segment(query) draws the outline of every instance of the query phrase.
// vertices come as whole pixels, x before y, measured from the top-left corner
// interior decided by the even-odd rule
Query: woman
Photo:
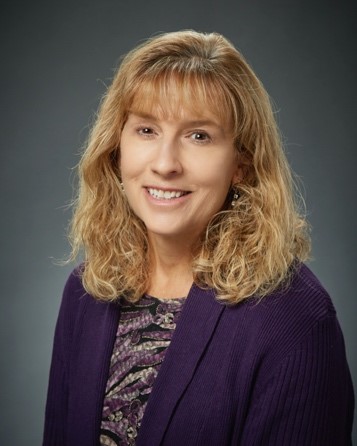
[[[236,49],[221,35],[186,31],[161,35],[144,43],[125,57],[104,100],[80,165],[80,188],[72,225],[73,257],[83,248],[86,261],[72,273],[66,285],[56,330],[47,404],[44,445],[232,445],[350,445],[353,406],[353,393],[343,340],[331,300],[311,271],[302,263],[308,257],[309,245],[304,218],[298,213],[293,196],[291,175],[284,155],[268,96],[260,82]]]

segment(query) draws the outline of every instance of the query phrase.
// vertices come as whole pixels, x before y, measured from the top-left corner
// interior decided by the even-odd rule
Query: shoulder
[[[87,304],[89,300],[93,299],[86,291],[83,286],[82,281],[82,275],[83,267],[80,265],[73,270],[70,274],[66,281],[63,292],[61,307],[60,311],[70,312],[74,312]]]
[[[291,274],[289,280],[276,291],[260,300],[251,299],[247,305],[249,312],[258,316],[279,318],[277,317],[284,317],[288,322],[299,321],[304,321],[307,325],[312,324],[327,317],[334,317],[336,313],[331,299],[328,293],[314,274],[305,264],[300,264]]]
[[[247,348],[259,349],[263,355],[268,352],[273,352],[282,358],[290,352],[302,345],[309,337],[313,336],[314,330],[319,326],[328,331],[340,332],[334,307],[329,295],[317,278],[306,265],[301,264],[293,272],[288,283],[275,292],[261,299],[252,298],[235,307],[226,307],[223,318],[233,331],[236,339],[244,342]]]
[[[94,336],[101,327],[107,323],[111,327],[116,321],[118,310],[117,304],[113,303],[100,301],[87,293],[82,283],[82,273],[83,269],[81,265],[72,271],[65,284],[61,303],[56,325],[55,336],[55,347],[54,351],[56,355],[65,360],[71,350],[89,336]],[[105,328],[101,332],[106,333]]]
[[[82,278],[83,266],[80,265],[73,270],[68,277],[64,287],[62,299],[57,324],[57,329],[61,330],[65,338],[71,338],[83,324],[82,323],[84,318],[90,315],[94,318],[101,313],[103,307],[107,307],[109,304],[99,301],[89,294],[88,294],[83,285]]]
[[[290,278],[287,283],[270,296],[267,296],[266,301],[262,300],[267,306],[271,305],[271,309],[278,314],[281,312],[290,322],[304,322],[308,327],[328,318],[336,318],[336,312],[331,298],[326,290],[311,270],[304,264],[299,264],[292,273]]]
[[[299,295],[299,300],[307,304],[310,303],[309,307],[329,311],[335,312],[332,302],[328,293],[319,280],[307,265],[300,263],[294,270],[292,274],[291,279],[285,290],[286,294]],[[284,293],[284,287],[280,292]],[[314,299],[310,298],[314,297]]]
[[[86,294],[85,290],[83,286],[82,281],[83,266],[81,265],[80,265],[75,268],[72,271],[68,277],[65,284],[64,289],[64,296],[68,297],[76,295],[80,296],[82,294]]]

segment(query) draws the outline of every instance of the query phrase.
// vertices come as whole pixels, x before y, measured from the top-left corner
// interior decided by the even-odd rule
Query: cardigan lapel
[[[155,382],[144,414],[137,441],[137,446],[159,446],[162,441],[177,403],[189,384],[194,374],[200,359],[211,338],[224,307],[215,300],[215,296],[213,290],[203,290],[193,284],[188,295],[170,345]]]

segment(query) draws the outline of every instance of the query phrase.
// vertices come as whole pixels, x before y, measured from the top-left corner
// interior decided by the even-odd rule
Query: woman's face
[[[143,221],[152,240],[158,237],[174,238],[185,243],[193,244],[207,225],[212,216],[222,209],[231,185],[240,181],[240,171],[231,133],[215,116],[208,111],[199,116],[187,110],[181,110],[176,117],[158,115],[154,113],[130,113],[122,131],[120,168],[126,197],[133,211]]]

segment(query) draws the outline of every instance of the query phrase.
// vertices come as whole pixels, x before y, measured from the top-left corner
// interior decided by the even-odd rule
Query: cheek
[[[119,165],[122,177],[124,179],[131,176],[134,169],[136,165],[135,160],[135,146],[133,143],[132,138],[128,136],[124,126],[124,128],[121,136],[120,151],[120,160]]]
[[[120,161],[120,169],[123,181],[124,179],[131,178],[137,175],[139,168],[139,166],[137,160],[133,151],[129,150],[129,148],[125,148],[124,150],[122,149]]]
[[[150,160],[149,155],[150,152],[136,143],[130,142],[129,145],[126,141],[126,144],[121,147],[121,153],[120,166],[122,178],[126,178],[131,179],[139,176],[145,173],[149,164]]]
[[[197,173],[201,179],[201,183],[211,187],[213,186],[217,188],[217,191],[227,190],[228,191],[233,181],[235,170],[235,165],[234,160],[228,159],[219,160],[214,160],[214,162],[207,161],[199,164],[197,168]]]
[[[126,179],[128,175],[128,170],[130,173],[130,163],[128,162],[127,157],[122,155],[120,160],[120,164],[119,165],[122,179],[124,180]]]

